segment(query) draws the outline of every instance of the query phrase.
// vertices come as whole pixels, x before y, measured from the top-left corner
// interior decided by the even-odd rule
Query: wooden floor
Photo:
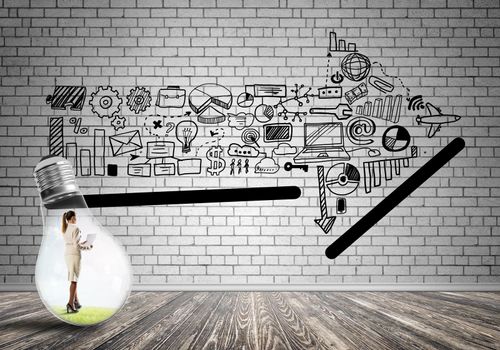
[[[49,349],[218,349],[457,349],[500,349],[500,293],[412,292],[134,292],[126,305],[115,317],[100,325],[86,328],[71,326],[60,322],[45,310],[36,293],[10,293],[0,293],[0,349],[44,348]]]

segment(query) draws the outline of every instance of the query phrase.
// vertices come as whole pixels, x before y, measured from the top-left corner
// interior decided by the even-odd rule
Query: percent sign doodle
[[[73,132],[76,134],[87,134],[88,132],[88,128],[84,127],[81,126],[82,122],[82,118],[71,117],[69,121],[70,124],[74,125],[74,127]]]

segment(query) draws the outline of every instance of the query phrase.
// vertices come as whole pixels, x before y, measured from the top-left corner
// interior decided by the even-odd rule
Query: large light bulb
[[[191,144],[194,139],[197,135],[198,131],[198,127],[197,124],[190,120],[184,120],[177,124],[176,129],[176,137],[182,145],[182,152],[187,153],[191,151]]]
[[[72,166],[66,159],[55,156],[49,156],[42,159],[35,168],[34,175],[40,193],[43,222],[43,236],[36,264],[35,279],[39,296],[49,311],[62,321],[76,325],[91,325],[99,323],[111,317],[123,306],[130,292],[132,276],[129,258],[120,243],[98,222],[89,209],[82,194],[77,186]],[[70,220],[66,232],[62,233],[63,214],[73,210],[76,215]],[[70,298],[70,285],[76,286],[76,297]],[[67,304],[73,301],[70,309]]]

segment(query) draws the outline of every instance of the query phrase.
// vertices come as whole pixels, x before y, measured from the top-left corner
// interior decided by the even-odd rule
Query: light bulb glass
[[[196,138],[198,132],[198,128],[197,124],[190,120],[183,120],[177,124],[176,129],[176,136],[178,140],[182,145],[182,153],[189,153],[191,150],[191,145],[192,141]]]
[[[84,198],[77,185],[71,164],[65,158],[50,156],[42,159],[35,169],[35,178],[40,193],[43,223],[43,236],[36,264],[35,277],[36,285],[40,298],[51,313],[64,322],[80,326],[97,324],[113,316],[124,304],[130,292],[132,277],[129,259],[123,247],[98,221],[87,206]],[[62,228],[63,214],[71,210],[76,213],[76,221],[63,235]],[[70,283],[76,280],[76,299],[81,306],[78,310],[75,304],[71,305],[76,312],[67,307],[70,297]],[[88,239],[87,245],[82,243]],[[74,243],[79,239],[79,244]]]

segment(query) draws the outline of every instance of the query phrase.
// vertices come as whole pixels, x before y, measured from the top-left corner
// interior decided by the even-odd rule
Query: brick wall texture
[[[77,175],[83,193],[297,185],[303,190],[299,200],[290,201],[92,209],[97,217],[124,246],[131,258],[135,284],[327,284],[360,283],[500,283],[500,161],[500,77],[500,10],[498,1],[474,0],[172,0],[0,0],[0,284],[33,284],[36,259],[42,234],[39,200],[32,173],[41,156],[48,154],[49,117],[64,116],[66,140],[78,142],[79,146],[92,146],[92,128],[105,128],[107,136],[115,133],[108,119],[94,116],[87,101],[98,86],[113,86],[124,99],[132,87],[144,86],[155,95],[160,88],[177,84],[189,92],[197,85],[209,82],[225,85],[237,97],[248,83],[302,84],[314,87],[313,92],[325,82],[329,31],[334,30],[340,38],[356,43],[361,53],[383,64],[387,74],[399,77],[414,95],[420,94],[447,113],[463,116],[459,122],[445,126],[432,138],[426,138],[427,127],[417,126],[414,118],[404,112],[399,123],[409,130],[421,154],[398,176],[367,194],[361,189],[347,197],[348,212],[338,217],[331,234],[324,234],[312,221],[320,216],[316,167],[312,165],[307,173],[298,170],[268,174],[230,175],[227,168],[219,177],[210,175],[133,177],[126,175],[128,155],[113,158],[118,167],[118,177]],[[324,256],[325,248],[454,137],[463,137],[467,148],[333,262]],[[57,85],[86,85],[88,98],[82,111],[55,111],[44,101]],[[153,108],[138,115],[125,108],[119,113],[127,119],[126,132],[141,127],[141,117],[157,113]],[[75,133],[68,120],[73,116],[82,117],[82,124],[90,129],[88,136]],[[301,147],[303,131],[300,122],[294,120],[294,145]],[[194,145],[210,142],[209,127],[200,125],[200,135]],[[225,136],[224,145],[242,133],[223,124]],[[332,55],[330,72],[339,71],[339,55]],[[336,197],[328,194],[329,209],[334,214]],[[377,121],[380,133],[390,124]],[[265,145],[268,155],[275,145]],[[276,158],[282,168],[286,159]]]

